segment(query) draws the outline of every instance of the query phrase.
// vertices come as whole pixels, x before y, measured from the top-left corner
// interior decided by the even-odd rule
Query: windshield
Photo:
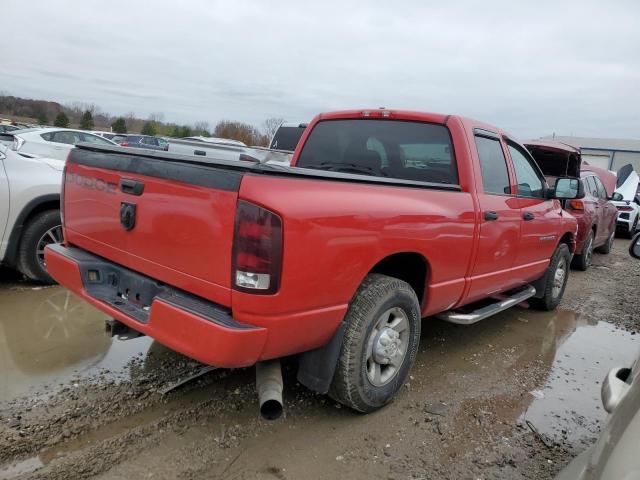
[[[418,122],[397,121],[393,120],[351,119],[323,121],[317,124],[306,141],[297,163],[297,167],[320,169],[436,183],[457,184],[458,178],[449,131],[445,126]]]

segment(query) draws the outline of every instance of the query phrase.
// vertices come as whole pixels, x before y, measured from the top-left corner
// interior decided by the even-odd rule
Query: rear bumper
[[[625,214],[619,214],[617,219],[616,222],[616,227],[619,229],[623,229],[630,230],[631,226],[631,223],[630,216],[627,212],[626,216],[622,216]]]
[[[151,337],[170,348],[206,364],[229,368],[249,366],[255,364],[261,357],[267,338],[267,329],[241,323],[233,319],[229,310],[155,281],[149,278],[114,264],[80,249],[59,245],[51,245],[46,248],[45,255],[48,271],[54,279],[100,310],[130,327]]]

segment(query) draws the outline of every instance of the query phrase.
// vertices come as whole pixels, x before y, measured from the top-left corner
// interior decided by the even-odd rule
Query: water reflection
[[[539,312],[516,308],[469,327],[461,327],[440,322],[428,322],[426,330],[426,347],[418,357],[419,369],[415,376],[435,377],[424,383],[432,386],[444,380],[446,384],[437,394],[430,392],[428,396],[447,399],[447,391],[465,392],[458,400],[461,414],[451,419],[451,427],[465,437],[482,438],[483,432],[508,430],[515,424],[529,421],[548,438],[573,440],[594,435],[605,415],[600,402],[600,382],[610,368],[616,365],[628,365],[635,356],[638,346],[633,335],[605,322],[599,322],[571,311]]]
[[[150,340],[145,338],[124,342],[114,340],[105,332],[104,323],[106,316],[62,287],[43,287],[4,285],[0,289],[0,402],[49,386],[68,381],[75,373],[91,371],[98,368],[122,368],[134,353],[147,351]]]

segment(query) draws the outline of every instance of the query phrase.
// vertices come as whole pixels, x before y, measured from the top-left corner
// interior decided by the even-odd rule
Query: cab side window
[[[522,197],[535,198],[544,198],[544,183],[537,171],[537,168],[530,157],[519,147],[509,142],[508,146],[515,170],[518,189],[517,195]]]
[[[484,136],[476,135],[475,140],[480,162],[483,180],[484,192],[490,194],[498,194],[500,195],[511,194],[510,184],[506,160],[500,142],[497,138],[491,138]]]
[[[602,182],[598,177],[594,176],[595,177],[592,177],[595,182],[599,197],[604,200],[608,199],[608,194]]]
[[[597,188],[594,179],[595,178],[591,176],[587,176],[583,181],[585,185],[585,190],[592,196],[597,198],[598,196]]]

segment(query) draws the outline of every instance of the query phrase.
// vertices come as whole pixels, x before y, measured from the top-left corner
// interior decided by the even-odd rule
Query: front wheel
[[[552,257],[548,268],[545,274],[546,278],[543,294],[541,298],[535,298],[530,300],[530,305],[536,309],[548,311],[553,310],[557,307],[561,300],[567,283],[569,271],[569,265],[571,261],[571,254],[566,244],[560,244],[557,248]]]
[[[378,274],[370,274],[363,282],[350,306],[345,318],[346,328],[339,359],[329,393],[332,398],[349,407],[361,412],[371,412],[389,403],[404,383],[409,371],[415,360],[419,345],[421,325],[421,317],[420,306],[415,292],[409,284],[396,278]]]

